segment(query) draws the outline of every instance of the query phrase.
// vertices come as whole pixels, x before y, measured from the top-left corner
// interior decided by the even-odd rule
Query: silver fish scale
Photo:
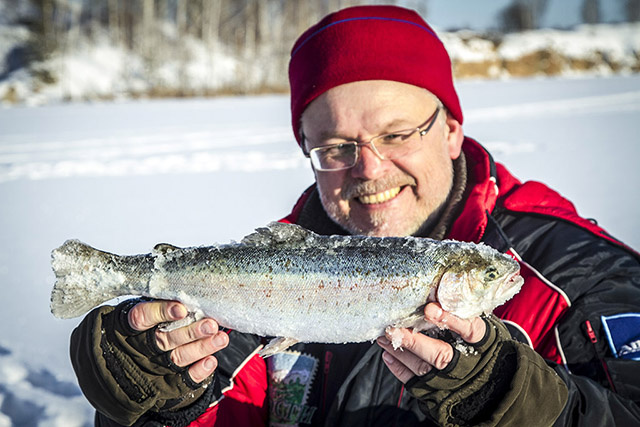
[[[331,270],[341,275],[356,274],[376,274],[384,276],[403,270],[411,272],[433,268],[441,256],[437,253],[442,251],[441,244],[422,248],[418,251],[410,251],[393,248],[383,251],[378,248],[351,246],[326,248],[318,247],[288,248],[253,247],[240,244],[236,246],[192,248],[181,249],[173,254],[164,255],[160,263],[155,264],[168,272],[175,271],[183,271],[188,268],[192,271],[201,269],[225,277],[239,273],[290,274],[299,275],[307,273]]]
[[[424,245],[416,252],[392,248],[382,251],[375,247],[354,246],[289,248],[238,245],[215,248],[191,248],[166,255],[161,264],[156,263],[162,289],[170,282],[179,293],[150,288],[151,293],[157,297],[186,300],[185,294],[195,297],[199,302],[193,304],[207,313],[216,313],[215,317],[221,325],[263,335],[274,335],[275,331],[284,336],[294,336],[301,341],[342,342],[376,338],[387,325],[397,323],[413,314],[415,309],[426,302],[439,270],[437,261],[443,245]],[[344,327],[347,323],[350,331],[345,334]]]

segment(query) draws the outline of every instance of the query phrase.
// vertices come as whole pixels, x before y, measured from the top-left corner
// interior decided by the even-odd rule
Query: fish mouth
[[[521,288],[524,283],[524,278],[520,275],[519,271],[509,275],[503,280],[503,284],[499,287],[498,293],[506,296],[507,295],[513,296],[515,293],[519,292]]]
[[[355,198],[362,204],[367,205],[371,205],[384,203],[393,199],[399,194],[403,187],[398,186],[393,188],[382,191],[377,193],[361,195]]]
[[[521,276],[519,271],[514,273],[508,278],[507,283],[510,286],[515,286],[520,287],[524,282],[524,278]]]

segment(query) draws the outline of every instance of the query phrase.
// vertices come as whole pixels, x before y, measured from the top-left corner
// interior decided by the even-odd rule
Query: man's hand
[[[434,367],[440,370],[444,369],[452,360],[454,353],[452,346],[447,342],[402,328],[388,330],[384,337],[378,338],[377,342],[385,350],[382,356],[385,363],[391,371],[401,382],[405,383],[415,376],[423,376]],[[472,344],[479,342],[485,334],[487,324],[479,317],[468,319],[461,319],[443,310],[438,303],[428,303],[425,308],[425,319],[439,327],[448,329],[458,334],[466,342]],[[401,333],[402,339],[401,347],[394,351],[391,342],[392,338],[391,334],[396,337]]]
[[[461,319],[443,310],[438,303],[430,303],[425,308],[425,319],[454,333],[445,332],[440,340],[404,329],[396,329],[379,338],[378,343],[383,349],[383,360],[393,374],[403,383],[410,394],[417,399],[421,410],[439,425],[475,425],[489,423],[488,425],[531,425],[533,419],[537,425],[551,425],[565,406],[568,394],[567,387],[550,366],[530,347],[513,340],[504,324],[494,314],[468,319]],[[394,350],[391,342],[392,336],[397,339],[402,338],[401,348]]]
[[[160,331],[157,325],[182,319],[188,314],[184,305],[176,301],[129,299],[115,306],[104,305],[96,308],[89,313],[72,333],[70,347],[71,360],[83,393],[92,405],[101,413],[122,425],[132,425],[142,416],[150,412],[158,414],[171,414],[193,405],[209,405],[212,398],[218,398],[219,388],[213,375],[218,363],[213,354],[227,346],[229,339],[226,333],[218,330],[218,325],[213,319],[205,318],[186,326],[169,331]]]
[[[200,383],[213,373],[217,366],[217,360],[212,354],[226,347],[228,343],[228,336],[224,331],[219,331],[218,325],[212,318],[205,318],[184,327],[168,332],[164,332],[156,329],[155,336],[156,346],[162,351],[170,351],[170,358],[173,363],[180,367],[190,366],[188,370],[191,379],[196,383]],[[184,305],[176,301],[152,301],[139,303],[128,311],[129,326],[134,330],[143,332],[150,329],[161,323],[179,320],[185,317],[188,313]]]

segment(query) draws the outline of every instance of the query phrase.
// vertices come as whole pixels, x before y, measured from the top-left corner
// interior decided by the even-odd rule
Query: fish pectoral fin
[[[385,332],[391,336],[393,346],[394,350],[401,349],[403,335],[399,328],[404,328],[411,329],[413,334],[428,331],[436,327],[435,325],[424,318],[424,314],[421,312],[410,316],[386,328]]]
[[[165,322],[158,325],[158,329],[162,332],[170,332],[183,327],[191,324],[203,318],[204,318],[204,313],[200,310],[196,310],[187,314],[187,316],[182,319],[170,322]]]
[[[408,328],[412,329],[414,333],[428,330],[434,327],[432,323],[426,320],[423,313],[421,309],[420,311],[390,326],[397,328]]]
[[[293,338],[282,337],[278,337],[273,339],[258,353],[261,357],[266,358],[272,355],[285,350],[291,346],[299,342],[299,341]]]

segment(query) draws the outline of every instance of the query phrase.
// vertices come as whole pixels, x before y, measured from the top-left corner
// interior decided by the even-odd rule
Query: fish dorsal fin
[[[170,244],[164,243],[159,243],[154,246],[152,253],[155,255],[166,255],[177,250],[178,250],[182,249],[178,247]]]
[[[264,227],[259,228],[253,233],[248,235],[242,239],[241,244],[249,246],[276,247],[282,249],[286,248],[303,249],[312,247],[320,249],[329,250],[340,248],[385,248],[389,250],[397,249],[405,251],[423,252],[429,249],[432,244],[441,244],[431,239],[410,237],[376,237],[352,235],[336,235],[326,236],[317,234],[296,224],[273,222]]]
[[[306,245],[312,245],[314,241],[318,240],[319,236],[315,233],[308,230],[298,225],[275,222],[271,222],[265,227],[257,228],[255,232],[248,235],[242,239],[241,243],[248,246],[266,246],[289,247],[302,247]]]

